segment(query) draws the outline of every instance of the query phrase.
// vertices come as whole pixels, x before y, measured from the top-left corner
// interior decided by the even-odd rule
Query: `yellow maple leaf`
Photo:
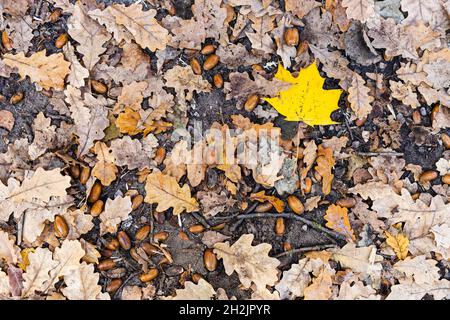
[[[387,237],[386,242],[394,251],[399,259],[403,260],[407,257],[408,253],[409,242],[408,238],[404,235],[400,233],[394,236],[390,234],[390,233],[386,231],[385,233]]]
[[[311,126],[318,125],[329,125],[338,123],[330,119],[331,113],[339,108],[338,103],[342,91],[341,89],[323,90],[324,79],[320,75],[315,62],[309,66],[301,70],[296,78],[280,64],[274,78],[293,84],[293,85],[286,90],[280,91],[277,97],[271,98],[264,98],[264,100],[271,104],[278,112],[286,117],[285,121],[302,121]]]

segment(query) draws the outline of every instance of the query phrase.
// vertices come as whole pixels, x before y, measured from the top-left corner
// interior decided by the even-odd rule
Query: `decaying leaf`
[[[346,208],[335,205],[330,205],[327,210],[324,219],[327,221],[326,226],[344,235],[347,239],[351,241],[355,241],[355,236],[350,224],[348,216],[348,209]]]
[[[123,197],[117,196],[114,200],[108,199],[105,204],[104,212],[101,213],[100,217],[101,223],[100,227],[101,231],[101,235],[110,232],[111,233],[116,233],[119,223],[127,218],[129,214],[132,210],[130,197]]]
[[[385,233],[387,237],[386,242],[393,249],[397,256],[400,260],[404,260],[407,257],[408,253],[409,240],[408,239],[405,235],[400,233],[394,236],[390,234],[390,233],[386,231]]]
[[[104,142],[97,141],[94,147],[94,151],[97,156],[97,162],[94,167],[92,171],[92,175],[100,180],[103,186],[108,186],[116,179],[116,175],[118,171],[117,166],[113,163],[115,162],[115,158],[112,154],[111,148],[110,150]]]

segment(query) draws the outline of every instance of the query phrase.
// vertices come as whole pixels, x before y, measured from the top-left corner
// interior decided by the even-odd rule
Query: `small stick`
[[[198,212],[192,212],[192,214],[196,220],[202,224],[206,229],[207,227],[207,229],[211,227],[211,226],[204,217],[199,214]]]
[[[290,250],[286,251],[274,256],[276,258],[277,258],[292,254],[307,252],[312,251],[318,251],[330,248],[336,248],[336,245],[332,244],[326,244],[324,245],[320,245],[308,247],[304,247]]]
[[[328,229],[324,227],[318,223],[307,219],[300,216],[288,213],[279,213],[270,212],[266,213],[261,213],[245,214],[237,216],[237,219],[263,218],[273,218],[280,217],[298,220],[311,227],[329,236],[335,243],[334,239],[341,240],[345,240],[345,236],[333,231]]]
[[[363,156],[391,156],[402,157],[403,155],[402,153],[389,151],[384,151],[386,152],[357,152],[358,155]]]

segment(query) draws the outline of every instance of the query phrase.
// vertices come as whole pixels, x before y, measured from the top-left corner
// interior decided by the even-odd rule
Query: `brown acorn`
[[[218,64],[220,59],[219,58],[216,54],[211,54],[205,61],[203,65],[203,69],[208,71],[209,70],[213,69]]]
[[[203,259],[204,263],[206,269],[211,272],[215,270],[217,267],[217,258],[212,249],[209,248],[204,251]]]
[[[59,238],[64,238],[68,235],[69,229],[67,224],[65,220],[62,216],[58,215],[56,215],[54,221],[54,228],[55,236]]]
[[[150,268],[148,272],[140,275],[140,277],[139,277],[142,282],[147,282],[151,281],[157,277],[159,273],[157,269],[155,268]]]
[[[121,247],[125,250],[130,250],[131,246],[131,241],[128,235],[124,230],[118,232],[117,237],[119,243]]]
[[[58,37],[55,42],[55,47],[59,49],[63,47],[68,41],[68,34],[66,33],[64,33],[59,36]]]
[[[304,206],[300,200],[295,196],[294,195],[290,195],[287,199],[288,204],[292,211],[297,214],[301,214],[304,210]]]

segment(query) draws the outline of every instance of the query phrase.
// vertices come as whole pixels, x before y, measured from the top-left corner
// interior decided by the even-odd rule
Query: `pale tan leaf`
[[[145,186],[146,194],[144,201],[148,203],[158,203],[156,210],[159,212],[163,212],[173,206],[173,215],[180,215],[183,211],[190,212],[197,211],[199,208],[197,201],[191,197],[189,186],[186,184],[182,187],[179,186],[175,178],[161,173],[152,173],[147,177],[147,181]]]
[[[280,294],[281,299],[286,299],[288,298],[293,299],[304,296],[304,291],[311,281],[310,271],[312,271],[308,263],[309,259],[305,258],[298,262],[298,264],[292,264],[290,270],[284,271],[280,281],[275,287]]]
[[[373,102],[374,98],[369,95],[370,89],[365,86],[365,80],[361,76],[356,73],[354,73],[353,79],[350,88],[348,89],[349,93],[348,98],[351,107],[358,119],[363,119],[371,113],[372,109],[371,103]]]
[[[67,60],[71,63],[69,75],[67,79],[69,83],[73,86],[77,88],[83,87],[85,83],[85,79],[89,77],[89,71],[84,67],[81,64],[78,60],[75,54],[74,49],[69,41],[63,48],[64,54]]]
[[[99,279],[99,274],[94,272],[94,266],[91,264],[87,265],[84,261],[82,264],[71,270],[64,276],[64,280],[66,287],[61,290],[65,297],[66,297],[70,300],[96,300],[101,293],[101,287],[98,283]]]
[[[49,272],[55,268],[58,264],[58,262],[52,259],[52,254],[48,248],[37,248],[35,252],[31,252],[28,256],[29,262],[25,273],[23,273],[24,285],[22,293],[22,297],[27,297],[35,294],[35,291],[42,291],[48,288],[50,284],[49,282],[51,279]]]
[[[245,288],[249,288],[253,282],[259,288],[264,289],[268,285],[273,286],[278,279],[277,275],[278,271],[277,267],[280,263],[277,259],[269,257],[268,254],[272,247],[270,244],[264,243],[252,247],[253,234],[243,234],[231,247],[228,242],[214,244],[214,251],[219,259],[223,259],[224,268],[227,275],[231,275],[235,270],[238,275],[241,282]]]
[[[374,18],[375,13],[374,6],[374,0],[342,0],[342,6],[346,8],[346,13],[348,18],[358,20],[362,22],[367,22],[370,18]]]
[[[305,288],[304,293],[304,300],[329,300],[332,294],[331,288],[332,284],[332,280],[331,275],[327,267],[322,267],[320,272],[316,278],[314,278],[312,284]]]
[[[109,232],[112,233],[116,233],[119,223],[126,219],[132,210],[131,205],[131,200],[129,196],[123,197],[118,196],[113,200],[108,198],[106,202],[104,211],[100,215],[101,224],[100,225],[101,235]]]
[[[46,56],[46,49],[33,54],[29,57],[25,57],[24,53],[20,52],[15,55],[7,53],[3,57],[3,62],[8,66],[17,68],[22,80],[27,76],[29,76],[32,82],[38,83],[42,88],[47,89],[53,88],[57,90],[64,90],[64,80],[69,71],[70,62],[65,61],[62,53],[53,54],[49,56]]]
[[[22,183],[20,187],[12,191],[6,199],[9,199],[15,202],[19,202],[33,199],[34,198],[47,202],[50,200],[50,197],[62,197],[66,196],[66,190],[70,185],[71,178],[68,176],[62,176],[59,168],[46,171],[39,166],[31,178],[26,178]]]
[[[99,60],[100,55],[104,53],[107,49],[103,46],[112,36],[100,25],[86,14],[85,10],[79,2],[77,2],[74,7],[72,16],[68,19],[68,32],[71,37],[79,43],[79,44],[76,48],[79,53],[83,55],[83,60],[84,66],[91,71],[94,66]]]
[[[117,167],[114,163],[116,158],[112,154],[112,150],[103,142],[97,141],[94,146],[94,152],[97,156],[97,162],[93,168],[91,173],[94,177],[98,178],[103,186],[109,186],[112,182],[116,180],[118,171]]]
[[[184,289],[180,289],[176,290],[176,296],[170,299],[173,300],[211,300],[216,293],[213,287],[204,279],[200,279],[198,283],[199,284],[195,284],[190,281],[186,281],[184,285],[185,287]]]
[[[161,26],[155,18],[157,11],[152,9],[143,12],[141,4],[135,3],[127,7],[121,4],[112,4],[102,11],[98,9],[88,13],[100,22],[105,25],[110,32],[114,32],[116,39],[119,43],[124,37],[124,33],[127,32],[132,35],[137,44],[139,44],[143,49],[147,48],[151,51],[161,50],[166,48],[166,45],[169,39],[169,35],[167,30]],[[116,24],[111,23],[112,19]]]
[[[394,266],[394,269],[404,273],[408,277],[412,277],[417,284],[432,284],[438,281],[440,277],[439,269],[436,265],[437,261],[430,259],[426,259],[425,255],[421,255],[413,258],[408,258],[402,261],[397,262]]]
[[[1,230],[0,231],[0,261],[5,259],[6,263],[16,264],[18,260],[18,258],[20,254],[20,249],[14,244],[14,240],[10,239],[8,233]]]
[[[385,300],[420,300],[427,294],[433,295],[434,299],[437,300],[450,297],[450,281],[443,279],[432,284],[428,284],[408,283],[395,285],[391,287],[391,291]]]

